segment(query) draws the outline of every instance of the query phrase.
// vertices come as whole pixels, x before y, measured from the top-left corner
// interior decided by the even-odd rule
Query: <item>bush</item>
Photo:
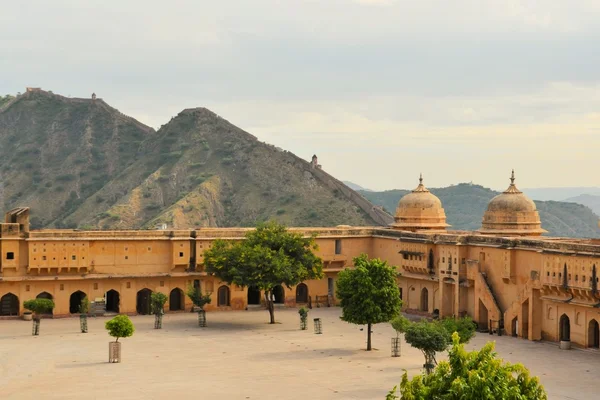
[[[397,333],[397,337],[401,334],[406,332],[409,327],[411,323],[411,321],[405,317],[401,314],[390,321],[390,323],[392,327],[396,332]]]
[[[118,315],[113,318],[105,323],[105,327],[108,331],[109,335],[116,338],[115,342],[118,342],[118,339],[132,336],[135,330],[134,326],[128,316],[124,315]]]
[[[90,302],[87,296],[85,296],[81,301],[81,303],[79,307],[79,313],[83,314],[87,314],[89,312],[90,306]]]
[[[416,399],[481,400],[510,399],[547,400],[547,395],[538,378],[529,376],[529,371],[521,364],[512,365],[500,359],[494,351],[494,342],[489,342],[479,351],[466,352],[458,334],[454,333],[452,337],[452,347],[449,353],[449,360],[440,362],[434,373],[427,375],[418,375],[409,380],[405,371],[400,387],[400,394],[403,399]],[[393,400],[398,399],[395,388],[387,394],[386,400]]]
[[[440,322],[429,322],[425,320],[419,322],[413,323],[409,326],[405,334],[405,339],[411,346],[421,350],[425,358],[425,369],[429,374],[437,364],[435,356],[437,352],[445,351],[449,344],[449,338],[446,330]]]
[[[168,297],[164,294],[160,292],[153,292],[151,295],[151,312],[156,315],[159,315],[164,314],[164,305],[166,304]]]
[[[453,332],[454,333],[457,332],[460,339],[460,343],[468,343],[475,333],[475,325],[470,317],[465,317],[456,319],[454,318],[446,318],[441,321],[441,323],[447,331],[450,343]]]
[[[24,308],[33,312],[37,316],[42,314],[51,312],[54,309],[55,305],[53,301],[49,299],[31,299],[33,300],[28,300],[24,302]]]
[[[200,287],[194,287],[193,285],[189,285],[187,289],[186,294],[190,299],[193,303],[193,304],[203,310],[204,305],[211,303],[211,298],[210,294],[203,295]]]

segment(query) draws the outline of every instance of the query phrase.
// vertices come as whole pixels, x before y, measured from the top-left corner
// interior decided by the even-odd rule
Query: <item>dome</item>
[[[482,227],[478,232],[483,234],[487,234],[503,236],[538,236],[547,231],[541,228],[541,221],[535,203],[519,190],[517,188],[514,183],[514,169],[511,176],[511,183],[507,190],[501,194],[496,196],[489,202],[482,221]]]
[[[410,193],[402,197],[398,204],[395,215],[395,222],[389,225],[396,229],[416,232],[417,231],[445,231],[449,225],[446,222],[446,216],[441,201],[426,188],[422,183],[423,179],[421,175],[419,185]]]

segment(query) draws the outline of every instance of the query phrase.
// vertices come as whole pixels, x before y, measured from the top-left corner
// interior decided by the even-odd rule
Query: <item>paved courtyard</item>
[[[107,364],[109,337],[104,328],[104,322],[109,318],[89,318],[89,334],[80,334],[78,318],[42,320],[40,337],[31,337],[31,321],[0,321],[0,399],[255,399],[266,400],[319,399],[384,399],[388,390],[398,384],[404,368],[411,374],[418,373],[423,363],[421,352],[403,344],[401,358],[390,358],[390,338],[395,335],[387,323],[375,326],[373,341],[377,351],[364,352],[366,336],[360,327],[339,321],[339,308],[312,309],[309,315],[309,330],[300,332],[297,311],[292,309],[276,309],[276,318],[280,323],[269,326],[267,311],[227,312],[207,312],[208,328],[198,328],[196,314],[165,314],[162,330],[153,330],[153,316],[132,316],[136,329],[134,336],[123,340],[123,363]],[[479,347],[492,338],[497,341],[497,350],[507,361],[524,363],[543,383],[552,399],[597,399],[600,370],[600,353],[580,350],[562,351],[549,343],[534,343],[519,339],[478,334],[470,343],[469,348]],[[323,335],[314,335],[312,322],[315,316],[323,319]]]

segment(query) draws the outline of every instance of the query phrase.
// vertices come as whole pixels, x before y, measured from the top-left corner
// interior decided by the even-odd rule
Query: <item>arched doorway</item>
[[[428,304],[428,290],[427,288],[423,288],[421,292],[420,305],[420,310],[426,312],[428,312],[429,309]]]
[[[230,291],[228,287],[224,285],[218,288],[218,299],[217,304],[219,307],[223,307],[231,305],[230,304]]]
[[[559,333],[560,341],[570,341],[570,322],[569,317],[565,314],[563,314],[560,318],[560,331]]]
[[[36,296],[36,299],[44,299],[53,300],[53,296],[50,293],[46,292],[42,292]],[[51,310],[45,315],[51,315],[53,314],[53,310]]]
[[[589,322],[588,331],[588,347],[595,348],[600,348],[600,330],[599,323],[594,319],[593,319]]]
[[[511,322],[511,328],[513,338],[518,336],[518,317],[514,317],[512,321]]]
[[[0,298],[0,316],[17,316],[19,313],[19,300],[17,296],[11,293],[8,293]]]
[[[274,303],[277,304],[283,304],[285,299],[284,294],[284,290],[282,286],[280,285],[276,285],[273,289]]]
[[[110,289],[106,294],[106,310],[107,312],[118,313],[120,312],[120,294],[116,290]]]
[[[184,296],[183,291],[179,288],[175,288],[170,292],[169,299],[169,310],[172,311],[177,311],[184,310]]]
[[[69,304],[70,304],[69,311],[71,314],[75,314],[80,312],[81,303],[82,301],[86,296],[87,295],[83,292],[81,291],[77,291],[71,294]]]
[[[296,303],[308,303],[308,288],[306,284],[302,283],[300,283],[296,288]]]
[[[488,313],[487,307],[483,304],[483,303],[480,298],[479,301],[479,310],[478,327],[480,331],[487,332],[491,327],[489,326]]]
[[[261,301],[260,297],[261,293],[259,289],[254,286],[249,286],[248,289],[247,299],[249,305],[260,305]]]
[[[150,314],[151,308],[150,301],[151,303],[151,296],[152,292],[149,288],[145,288],[137,292],[136,305],[136,310],[138,314],[142,315],[146,315]]]

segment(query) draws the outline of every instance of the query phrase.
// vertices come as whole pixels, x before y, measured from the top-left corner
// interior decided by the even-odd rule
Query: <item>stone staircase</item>
[[[483,272],[479,272],[476,276],[478,281],[477,285],[484,288],[484,294],[481,298],[481,300],[487,309],[488,311],[488,319],[495,321],[501,321],[503,315],[495,297],[492,289],[487,280],[487,275]]]

